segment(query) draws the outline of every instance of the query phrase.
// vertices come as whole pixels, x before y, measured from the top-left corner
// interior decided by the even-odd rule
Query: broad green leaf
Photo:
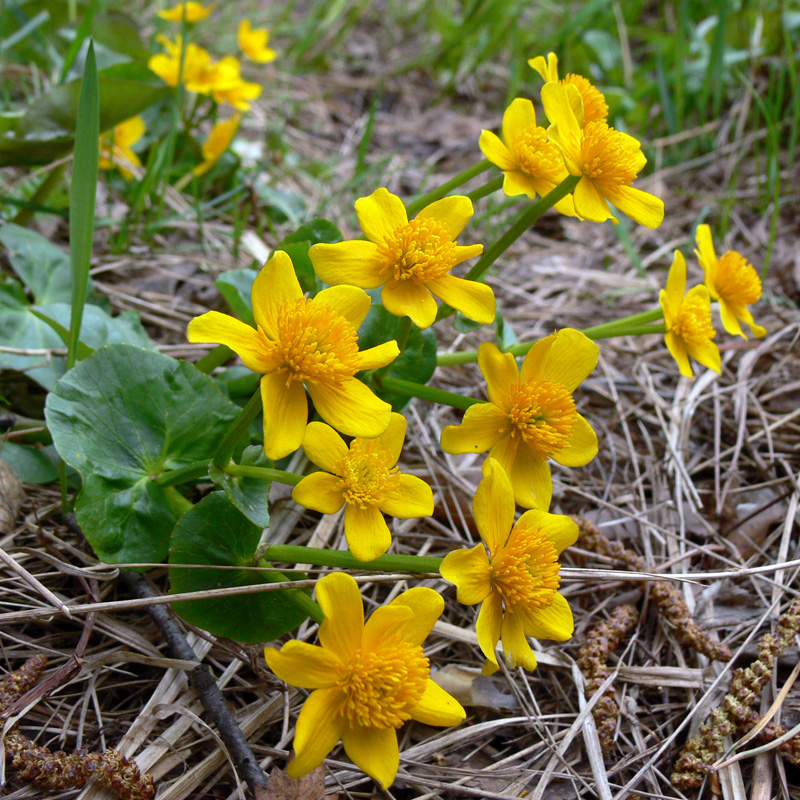
[[[106,346],[65,374],[49,395],[44,415],[60,456],[80,473],[85,483],[76,500],[76,516],[88,540],[100,557],[113,563],[136,561],[160,561],[166,555],[171,527],[176,517],[164,489],[153,480],[163,474],[187,465],[210,460],[221,438],[237,416],[240,409],[223,397],[212,380],[191,366],[153,351],[123,344]]]
[[[71,273],[69,256],[38,233],[8,222],[0,230],[0,241],[5,247],[8,258],[14,271],[33,296],[34,303],[54,303],[69,302],[71,298]]]
[[[482,323],[477,322],[466,317],[459,311],[457,311],[453,319],[453,326],[459,333],[470,333],[482,327]]]
[[[218,468],[212,465],[209,472],[210,477],[219,487],[223,489],[229,500],[254,524],[262,529],[269,526],[269,495],[271,482],[259,478],[228,475]],[[247,446],[242,455],[240,464],[244,466],[273,467],[272,463],[265,455],[262,445]]]
[[[171,594],[240,586],[260,586],[270,582],[265,573],[242,568],[253,566],[262,530],[234,508],[222,492],[214,492],[181,517],[173,532],[169,553]],[[175,602],[173,607],[185,620],[214,634],[245,642],[266,642],[296,628],[307,618],[307,614],[293,602],[287,589],[216,598]],[[180,568],[178,564],[200,565],[204,568]],[[213,567],[236,567],[240,569],[217,569]]]
[[[215,284],[235,316],[242,321],[255,327],[251,301],[251,290],[258,271],[248,268],[229,270],[216,279]]]
[[[313,268],[308,252],[311,246],[318,243],[334,243],[342,241],[342,235],[338,228],[331,222],[325,219],[317,218],[301,226],[293,233],[283,239],[276,249],[287,251],[292,261],[299,281],[303,291],[314,295],[320,289],[320,283]]]
[[[436,368],[436,337],[431,329],[422,330],[412,325],[405,348],[397,359],[389,366],[387,375],[422,384],[429,382]],[[366,319],[359,329],[359,349],[364,350],[399,337],[402,320],[388,312],[382,305],[374,303],[371,307]],[[400,411],[411,399],[403,395],[377,390],[377,394],[390,403],[395,411]]]
[[[23,446],[10,441],[4,441],[0,447],[0,459],[10,466],[23,483],[42,485],[52,483],[58,480],[58,469],[53,458],[54,452],[52,448],[38,448],[31,446]]]

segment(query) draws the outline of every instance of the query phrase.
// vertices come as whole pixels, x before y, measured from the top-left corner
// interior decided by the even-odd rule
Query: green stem
[[[621,319],[615,320],[585,329],[581,331],[591,339],[607,338],[610,336],[625,335],[625,333],[620,333],[617,331],[626,331],[643,324],[653,322],[663,318],[663,312],[661,307],[636,314]]]
[[[156,485],[168,487],[196,480],[207,476],[209,469],[209,463],[205,461],[186,465],[180,468],[166,472],[154,478],[153,481]]]
[[[568,176],[565,180],[537,202],[523,211],[512,226],[487,250],[481,258],[472,268],[465,277],[470,280],[480,280],[487,271],[497,259],[503,253],[550,208],[574,190],[580,178],[576,176]]]
[[[485,185],[467,194],[467,197],[474,202],[502,188],[504,180],[504,176],[500,176],[485,184]]]
[[[225,435],[220,443],[213,460],[214,464],[223,470],[228,466],[236,446],[242,437],[249,429],[251,424],[262,408],[262,401],[260,387],[253,395],[241,412],[239,416]]]
[[[443,405],[447,405],[464,410],[481,401],[452,392],[390,376],[383,376],[378,383],[383,389],[396,392],[409,397],[416,397]]]
[[[169,504],[174,513],[178,516],[182,516],[187,511],[193,507],[193,504],[186,498],[182,495],[172,486],[166,486],[164,489],[164,493]]]
[[[407,205],[407,213],[410,218],[429,204],[446,196],[449,192],[465,183],[474,177],[489,169],[493,166],[488,160],[484,159],[475,165],[460,173],[436,189],[429,192]]]
[[[294,588],[288,588],[284,590],[289,598],[312,618],[315,622],[320,623],[324,620],[324,614],[319,606],[307,593],[300,589]],[[290,580],[289,577],[279,572],[266,571],[262,574],[266,581],[276,583]],[[258,563],[258,567],[272,568],[272,564],[263,558]]]
[[[210,374],[213,370],[227,362],[235,355],[231,349],[224,345],[218,345],[194,364],[197,369],[205,374]]]
[[[224,469],[224,472],[232,476],[259,478],[266,481],[274,481],[288,485],[296,485],[301,481],[303,476],[281,470],[257,466],[228,464]]]
[[[293,545],[272,545],[264,552],[264,559],[276,562],[296,564],[301,563],[324,566],[373,571],[428,573],[438,573],[442,558],[389,554],[367,562],[357,560],[349,551],[339,551]]]

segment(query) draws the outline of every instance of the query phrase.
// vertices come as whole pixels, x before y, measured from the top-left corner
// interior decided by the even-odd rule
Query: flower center
[[[399,281],[412,280],[419,284],[423,284],[448,272],[456,263],[456,246],[445,223],[435,219],[419,217],[399,226],[378,245],[381,272],[386,278],[392,289]]]
[[[500,594],[507,610],[512,610],[516,607],[529,610],[541,609],[550,605],[559,586],[560,567],[556,547],[540,527],[527,527],[518,523],[512,530],[507,543],[496,551],[491,558],[491,584]]]
[[[727,251],[719,258],[715,278],[715,289],[720,297],[729,302],[736,305],[748,305],[756,302],[760,299],[762,291],[761,281],[755,269],[742,255],[735,251]]]
[[[571,395],[561,384],[547,381],[527,381],[512,392],[510,408],[508,412],[510,423],[509,431],[512,436],[529,445],[535,458],[539,460],[546,460],[565,447],[570,438],[577,419],[577,414],[574,401]]]
[[[363,442],[356,440],[351,444],[349,454],[342,459],[336,470],[341,479],[339,484],[346,502],[362,508],[379,505],[393,489],[399,489],[400,479],[398,466],[388,469],[385,465],[390,462],[390,456],[387,451],[378,452],[366,450]]]
[[[511,144],[511,148],[521,171],[527,175],[557,183],[564,177],[566,171],[563,156],[557,146],[548,139],[546,130],[541,126],[526,128]]]
[[[338,714],[352,725],[378,729],[399,728],[411,717],[410,710],[419,700],[424,692],[429,674],[429,663],[420,645],[413,645],[402,640],[396,635],[382,642],[379,651],[356,650],[350,661],[338,668],[337,685],[344,695]]]
[[[641,159],[640,149],[631,138],[610,127],[603,121],[596,120],[585,124],[581,145],[581,167],[583,174],[596,182],[612,187],[629,185],[639,173]]]
[[[584,126],[589,123],[598,120],[603,121],[607,118],[609,111],[604,95],[587,79],[583,76],[569,73],[561,82],[563,84],[572,84],[578,89],[583,101],[584,109]]]
[[[684,340],[689,345],[702,345],[715,337],[716,333],[712,325],[710,308],[709,303],[700,296],[691,296],[687,295],[682,302],[672,326],[671,331]]]
[[[359,355],[356,330],[348,320],[327,306],[301,298],[295,303],[286,305],[279,313],[276,320],[277,336],[273,342],[269,340],[259,327],[263,344],[272,357],[278,370],[285,373],[287,382],[302,381],[337,385],[353,377],[359,368]]]

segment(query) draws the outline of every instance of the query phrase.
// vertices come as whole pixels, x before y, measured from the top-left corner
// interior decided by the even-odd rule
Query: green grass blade
[[[90,39],[77,112],[75,150],[69,201],[70,257],[72,271],[72,285],[71,314],[67,361],[67,369],[75,365],[87,288],[93,240],[95,205],[99,156],[99,88],[93,43]]]
[[[61,71],[59,83],[64,83],[68,74],[83,43],[89,35],[92,29],[96,5],[96,0],[92,0],[87,10],[65,55]]]

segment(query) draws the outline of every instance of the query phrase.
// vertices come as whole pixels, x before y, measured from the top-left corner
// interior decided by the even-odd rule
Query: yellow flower
[[[276,58],[276,52],[272,49],[266,46],[269,39],[269,31],[266,29],[252,29],[249,20],[245,19],[240,22],[238,29],[237,39],[239,47],[246,56],[253,61],[260,63],[266,63],[270,62]]]
[[[348,447],[339,435],[329,426],[319,422],[309,423],[302,445],[308,458],[323,470],[304,477],[292,492],[293,499],[303,506],[328,514],[335,514],[346,504],[344,530],[349,549],[358,560],[370,561],[384,554],[391,544],[391,534],[382,513],[402,518],[409,518],[432,515],[434,507],[431,487],[420,478],[400,473],[396,466],[401,452],[406,431],[406,421],[403,415],[392,412],[389,426],[383,434],[372,439],[355,438]]]
[[[608,126],[605,121],[595,120],[584,124],[582,106],[574,87],[551,82],[542,87],[541,95],[546,114],[552,123],[548,130],[549,138],[558,145],[564,155],[568,173],[581,178],[574,191],[574,206],[578,216],[591,221],[602,222],[610,218],[615,224],[619,221],[610,213],[607,200],[638,223],[650,228],[657,228],[663,220],[664,204],[660,199],[630,185],[647,162],[637,139]]]
[[[304,297],[290,258],[284,251],[277,251],[255,279],[251,296],[256,329],[228,315],[212,311],[190,321],[187,333],[188,341],[225,344],[237,353],[247,367],[261,374],[261,393],[263,401],[264,447],[267,458],[279,459],[297,450],[303,441],[308,415],[305,385],[320,416],[339,430],[350,436],[375,437],[386,431],[390,421],[391,407],[354,376],[358,371],[386,366],[400,354],[396,342],[391,341],[364,351],[359,351],[357,329],[366,317],[371,301],[365,292],[355,287],[329,287],[309,300]]]
[[[194,0],[186,0],[188,1],[158,12],[158,16],[168,21],[181,22],[185,19],[186,23],[194,23],[203,20],[211,13],[213,6],[206,7]]]
[[[127,168],[126,164],[131,164],[140,168],[141,162],[138,156],[131,148],[145,133],[145,125],[143,119],[139,116],[135,116],[115,126],[112,131],[102,134],[100,138],[99,167],[103,169],[112,169],[116,166],[122,175],[130,181],[135,175]]]
[[[228,119],[219,122],[214,126],[202,148],[203,162],[192,169],[194,174],[200,176],[213,167],[222,155],[229,147],[238,129],[242,114],[237,113]]]
[[[360,225],[369,241],[357,240],[338,243],[313,245],[309,252],[315,271],[323,281],[332,285],[349,284],[368,289],[383,287],[380,299],[387,310],[397,316],[408,316],[420,329],[433,325],[437,312],[436,296],[471,319],[483,324],[491,323],[495,316],[495,300],[491,287],[448,274],[453,267],[483,252],[483,245],[459,246],[454,242],[473,214],[472,202],[466,196],[450,196],[430,204],[409,222],[403,200],[380,187],[371,196],[357,200],[355,206]]]
[[[740,321],[745,322],[751,329],[754,336],[761,337],[766,334],[766,329],[756,324],[747,306],[758,301],[762,293],[761,281],[754,267],[738,252],[729,250],[717,259],[714,249],[709,225],[698,225],[696,240],[698,248],[695,252],[704,271],[705,283],[712,298],[719,302],[721,319],[725,330],[729,333],[747,338],[740,325]]]
[[[214,63],[208,51],[190,42],[185,48],[182,78],[183,84],[187,90],[198,93],[206,94],[210,93],[214,74]],[[181,52],[183,47],[182,36],[177,36],[174,43],[162,35],[157,38],[168,52],[152,56],[148,62],[148,67],[170,86],[177,86],[180,74]]]
[[[528,60],[528,64],[541,75],[545,82],[556,82],[566,86],[571,85],[577,89],[583,101],[584,115],[584,124],[597,120],[606,121],[609,109],[604,96],[590,81],[583,76],[576,74],[569,73],[560,82],[558,75],[558,60],[556,54],[551,52],[547,57],[547,61],[542,55]]]
[[[717,345],[712,341],[716,334],[711,321],[710,298],[708,289],[702,285],[695,286],[684,295],[686,287],[686,265],[685,258],[679,251],[675,251],[674,260],[669,272],[666,287],[660,291],[660,304],[663,311],[666,330],[665,339],[667,347],[679,366],[681,374],[691,378],[693,374],[689,358],[690,356],[703,365],[719,373],[721,369],[721,360]]]
[[[216,102],[221,103],[226,102],[238,110],[245,111],[250,108],[250,101],[256,98],[261,94],[262,88],[259,84],[243,80],[240,73],[240,61],[233,56],[226,56],[214,64],[213,73],[210,82],[210,89]]]
[[[576,329],[563,329],[537,342],[527,354],[520,369],[513,355],[501,352],[493,343],[485,342],[478,349],[478,364],[487,383],[488,403],[478,403],[468,408],[460,425],[444,427],[441,437],[441,447],[447,452],[455,454],[489,452],[489,456],[497,460],[508,475],[518,505],[548,510],[552,495],[552,480],[547,460],[552,459],[565,466],[584,466],[596,455],[598,447],[596,435],[585,419],[577,412],[572,393],[596,366],[599,351],[597,345]]]
[[[562,551],[578,539],[578,527],[571,518],[538,510],[527,510],[514,525],[514,493],[507,475],[496,460],[489,458],[484,465],[484,477],[476,491],[473,503],[474,518],[483,543],[470,549],[453,551],[444,558],[440,568],[441,576],[457,586],[457,600],[467,605],[482,603],[476,625],[479,644],[486,659],[483,670],[485,676],[499,669],[495,650],[500,639],[508,667],[521,666],[529,670],[536,668],[536,660],[526,636],[564,641],[572,636],[574,626],[572,612],[566,600],[558,592],[560,567],[558,559]]]
[[[526,195],[533,200],[537,195],[544,196],[569,176],[562,155],[556,145],[549,141],[546,129],[537,125],[535,110],[531,100],[516,98],[504,112],[502,124],[502,140],[489,130],[483,130],[480,137],[479,146],[485,157],[504,172],[503,192],[508,196]],[[554,206],[561,213],[574,216],[574,204],[571,196],[566,196]]]
[[[340,739],[353,762],[385,789],[393,782],[400,762],[396,730],[411,718],[428,725],[447,726],[460,724],[467,716],[459,703],[430,679],[429,663],[421,646],[445,606],[442,597],[432,589],[417,586],[401,594],[389,604],[375,610],[365,625],[362,600],[355,580],[343,572],[327,574],[316,585],[316,597],[326,617],[319,627],[320,647],[296,640],[287,642],[280,651],[269,647],[264,650],[267,664],[276,675],[290,685],[313,690],[305,702],[295,725],[294,754],[286,773],[297,779],[319,766]]]

